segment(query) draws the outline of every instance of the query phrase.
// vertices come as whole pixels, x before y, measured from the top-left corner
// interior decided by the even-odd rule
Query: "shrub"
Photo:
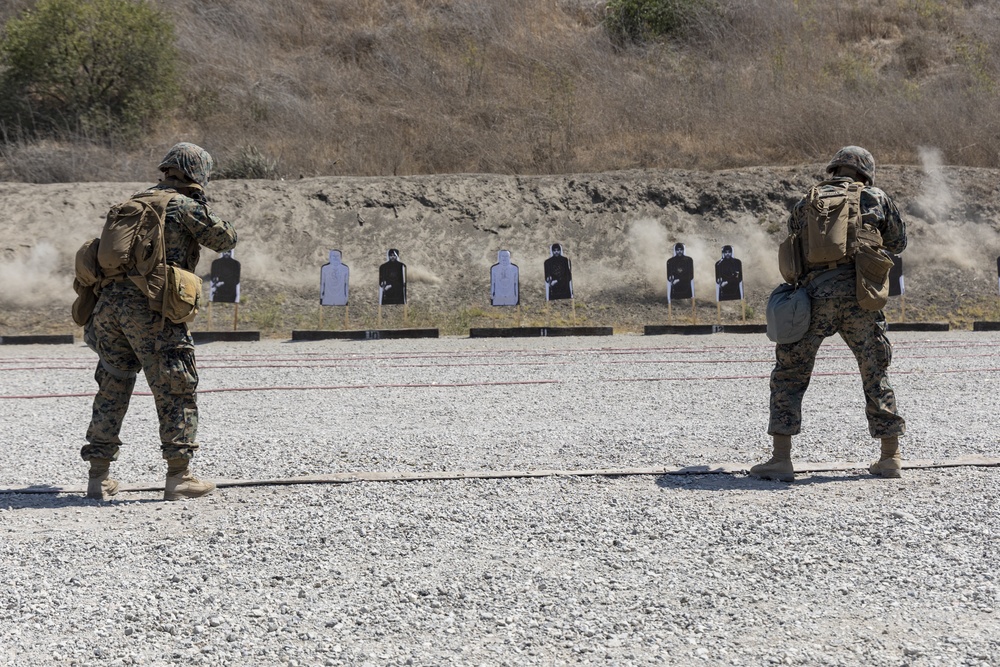
[[[697,15],[707,4],[707,0],[610,0],[607,5],[605,27],[612,41],[618,44],[633,42],[642,42],[679,35],[688,27]]]
[[[237,155],[219,160],[220,164],[213,173],[214,180],[235,179],[259,179],[278,180],[282,178],[277,160],[264,155],[254,146],[248,145],[242,147]]]
[[[40,0],[36,6],[7,21],[0,45],[0,117],[8,130],[15,128],[27,136],[57,136],[82,134],[107,138],[132,138],[149,127],[158,115],[169,109],[177,89],[177,55],[173,25],[145,0]]]

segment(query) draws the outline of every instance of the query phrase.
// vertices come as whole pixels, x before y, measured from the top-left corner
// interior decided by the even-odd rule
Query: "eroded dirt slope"
[[[665,263],[675,242],[683,242],[694,259],[699,321],[715,321],[714,269],[722,244],[731,244],[744,264],[746,294],[751,318],[761,321],[763,300],[779,280],[774,259],[789,207],[822,173],[822,164],[715,172],[639,171],[550,176],[458,175],[385,178],[317,178],[292,181],[218,181],[209,187],[214,210],[235,222],[241,235],[236,254],[243,271],[240,326],[282,335],[291,329],[317,327],[319,272],[331,249],[339,249],[351,270],[351,326],[373,326],[376,319],[377,270],[388,248],[398,248],[408,269],[409,302],[404,323],[400,309],[383,309],[386,325],[432,325],[454,334],[465,327],[514,322],[513,312],[489,307],[489,270],[501,248],[509,250],[521,273],[522,322],[568,322],[574,314],[566,303],[544,312],[542,265],[551,243],[561,243],[573,264],[577,322],[633,328],[666,321]],[[997,170],[930,167],[880,167],[877,183],[895,198],[910,227],[910,246],[904,256],[907,319],[944,319],[966,326],[974,319],[995,319],[1000,195]],[[0,334],[73,331],[68,312],[73,254],[81,242],[98,234],[106,208],[144,185],[140,183],[98,183],[39,185],[0,182]],[[324,325],[342,320],[343,312],[324,309]],[[739,308],[731,305],[722,312],[723,320],[739,319]],[[902,316],[898,300],[888,310],[890,320]],[[206,274],[213,253],[206,252],[199,270]],[[687,305],[673,317],[691,317]],[[194,326],[207,327],[203,317]]]

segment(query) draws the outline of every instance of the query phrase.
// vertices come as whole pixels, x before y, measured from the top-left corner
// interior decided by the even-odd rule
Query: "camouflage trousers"
[[[143,371],[154,398],[158,417],[162,455],[165,459],[190,458],[198,447],[196,440],[198,417],[196,394],[198,379],[192,338],[185,325],[165,322],[161,330],[161,316],[150,309],[147,297],[129,282],[110,284],[103,290],[85,332],[85,340],[100,356],[94,377],[99,387],[93,403],[92,418],[81,453],[82,459],[100,458],[116,460],[121,444],[119,435],[135,384],[138,371]]]
[[[809,384],[818,349],[825,338],[838,332],[857,358],[866,400],[866,413],[870,434],[875,438],[904,435],[906,421],[898,414],[894,393],[886,374],[892,355],[891,345],[886,335],[886,324],[883,313],[862,310],[854,296],[813,299],[809,330],[799,342],[776,345],[776,363],[770,378],[770,418],[768,433],[772,435],[797,435],[801,427],[801,403]]]

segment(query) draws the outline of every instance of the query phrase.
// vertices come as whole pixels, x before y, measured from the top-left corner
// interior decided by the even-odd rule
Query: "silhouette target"
[[[515,306],[519,304],[519,270],[516,264],[511,263],[510,252],[506,250],[499,250],[498,255],[498,262],[491,267],[491,306]]]
[[[562,254],[562,246],[557,243],[550,246],[550,257],[544,261],[544,276],[546,287],[546,300],[573,299],[573,294],[571,264],[569,259]]]
[[[347,306],[349,297],[349,267],[343,263],[340,250],[329,250],[329,262],[321,267],[320,301],[321,305],[334,306]]]
[[[387,254],[387,261],[379,267],[379,292],[381,305],[401,305],[406,303],[406,265],[399,261],[399,251],[395,249],[388,249]]]
[[[667,293],[668,301],[694,299],[694,278],[693,259],[685,255],[685,247],[683,243],[677,243],[674,247],[674,256],[667,260]]]
[[[734,258],[732,245],[724,245],[722,249],[721,259],[716,262],[715,267],[717,301],[743,300],[743,273],[741,260]]]
[[[899,256],[889,253],[893,263],[889,273],[889,286],[888,297],[899,296],[905,293],[905,288],[902,259]]]
[[[233,258],[233,250],[221,252],[219,258],[212,262],[210,272],[210,301],[221,303],[240,303],[240,276],[241,270],[239,262]]]

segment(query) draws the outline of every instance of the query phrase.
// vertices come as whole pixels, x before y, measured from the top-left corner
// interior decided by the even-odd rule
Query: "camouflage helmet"
[[[203,188],[208,184],[213,166],[213,160],[210,154],[204,149],[192,143],[182,142],[173,146],[164,157],[159,165],[159,170],[165,172],[172,167],[179,170],[191,180]]]
[[[865,181],[869,185],[874,185],[875,167],[875,163],[874,158],[868,150],[858,146],[848,146],[839,150],[831,160],[826,169],[828,173],[832,172],[838,167],[843,166],[853,168]]]

